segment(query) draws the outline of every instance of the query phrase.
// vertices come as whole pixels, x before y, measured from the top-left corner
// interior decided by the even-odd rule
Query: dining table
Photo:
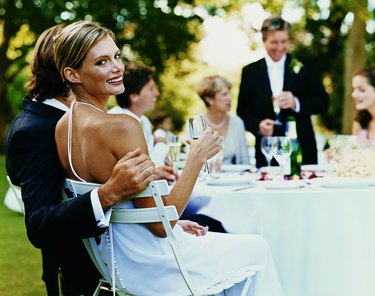
[[[311,180],[276,181],[258,181],[252,174],[248,174],[249,182],[243,182],[247,177],[236,172],[221,173],[218,179],[207,176],[196,183],[186,210],[190,213],[203,214],[221,221],[228,233],[241,233],[258,234],[266,239],[271,249],[282,287],[286,296],[375,296],[375,221],[375,183],[368,179],[364,182],[358,182],[358,178],[338,178],[332,179],[316,178],[319,182]]]

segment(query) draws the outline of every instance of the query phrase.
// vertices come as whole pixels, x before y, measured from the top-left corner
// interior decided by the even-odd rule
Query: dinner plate
[[[232,175],[220,175],[216,178],[213,178],[209,176],[207,178],[206,183],[207,185],[216,186],[235,186],[240,185],[255,184],[256,180],[256,178],[252,176],[246,175],[243,176],[239,175],[234,176]]]
[[[221,165],[221,171],[226,172],[242,172],[246,170],[250,170],[254,168],[253,166],[249,165],[240,165],[242,164],[236,165],[230,164],[224,165],[225,164]]]
[[[265,186],[266,189],[279,190],[292,189],[296,189],[304,187],[304,185],[301,181],[297,180],[284,181],[280,180],[281,181],[277,180],[273,181],[266,181],[264,182]]]
[[[330,177],[328,178],[318,178],[312,179],[307,182],[309,184],[315,185],[326,188],[349,188],[366,187],[371,185],[375,185],[375,178],[363,177]]]

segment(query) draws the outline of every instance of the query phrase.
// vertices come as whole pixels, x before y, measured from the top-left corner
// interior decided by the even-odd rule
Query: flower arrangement
[[[341,135],[335,139],[330,142],[330,155],[336,163],[336,175],[339,177],[375,177],[375,146],[370,142],[360,142],[356,136],[345,136]]]
[[[341,160],[338,162],[336,172],[337,176],[344,177],[375,177],[375,151],[373,148],[363,147],[358,147],[357,149],[353,149],[349,152],[342,156]]]
[[[294,74],[299,74],[299,73],[304,65],[303,64],[300,60],[298,60],[296,56],[293,55],[289,64],[289,67]]]

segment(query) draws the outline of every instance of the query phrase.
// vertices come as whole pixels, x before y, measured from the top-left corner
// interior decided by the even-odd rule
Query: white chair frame
[[[132,198],[137,198],[153,196],[156,206],[155,208],[117,209],[113,207],[110,223],[143,223],[162,222],[166,232],[168,241],[170,245],[182,276],[192,296],[198,296],[213,295],[221,292],[239,282],[236,278],[246,279],[241,296],[245,296],[250,286],[251,278],[264,266],[249,266],[241,270],[228,280],[220,282],[204,291],[200,291],[193,285],[192,281],[183,261],[176,239],[173,233],[170,221],[175,221],[180,219],[175,206],[164,206],[162,196],[168,195],[170,191],[167,182],[164,180],[150,182],[149,186],[142,192]],[[104,279],[100,281],[94,295],[95,296],[99,295],[101,289],[108,289],[103,287],[104,283],[110,283],[114,294],[126,296],[134,296],[121,286],[115,277],[114,266],[112,263],[112,276],[108,273],[105,265],[99,252],[95,238],[82,239],[91,258]],[[69,179],[66,179],[63,188],[63,192],[64,200],[68,200],[71,197],[76,197],[94,189],[99,187],[101,184],[81,182]],[[114,257],[112,253],[112,262]],[[113,246],[111,250],[113,253]]]

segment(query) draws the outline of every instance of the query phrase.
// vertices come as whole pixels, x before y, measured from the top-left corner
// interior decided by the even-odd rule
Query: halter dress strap
[[[68,112],[68,157],[69,163],[71,170],[76,178],[80,181],[85,183],[87,182],[78,175],[75,170],[72,161],[72,127],[73,115],[73,111],[74,107],[77,102],[74,99],[71,104],[71,106]]]

